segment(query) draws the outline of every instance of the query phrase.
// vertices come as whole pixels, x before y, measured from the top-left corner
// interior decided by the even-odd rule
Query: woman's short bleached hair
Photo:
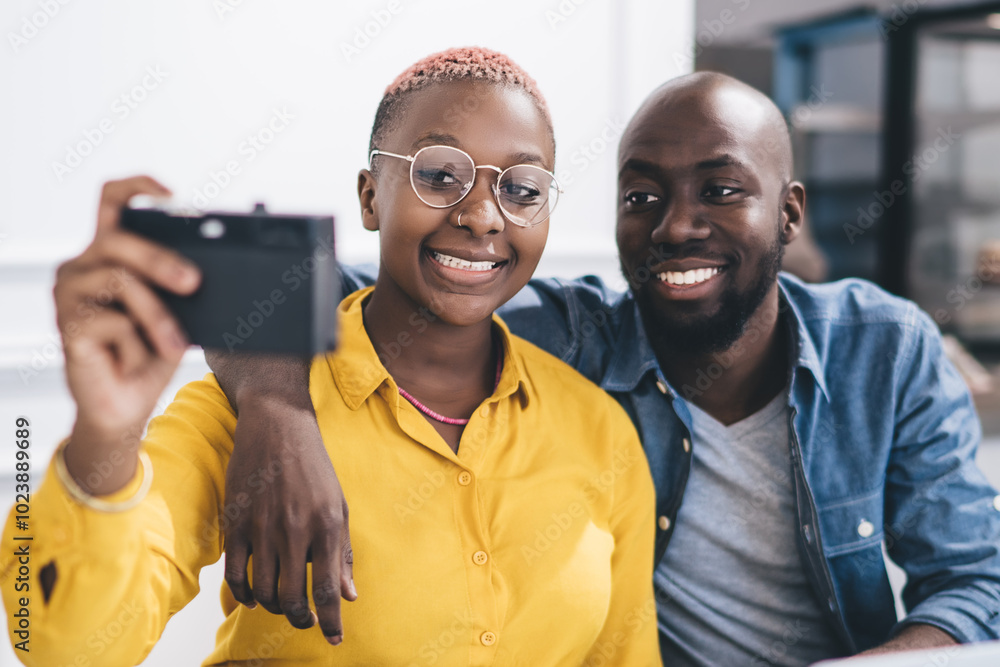
[[[506,55],[483,47],[459,47],[432,54],[422,59],[405,70],[386,89],[375,116],[368,151],[383,147],[379,145],[405,107],[406,96],[431,84],[464,81],[482,82],[519,89],[530,96],[543,116],[551,136],[553,132],[550,113],[534,79]]]

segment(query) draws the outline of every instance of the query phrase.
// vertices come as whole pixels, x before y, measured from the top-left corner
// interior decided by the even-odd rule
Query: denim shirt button
[[[807,524],[803,526],[803,531],[804,539],[806,543],[811,545],[813,541],[813,536],[811,526]]]
[[[993,500],[993,504],[994,508],[998,511],[1000,511],[1000,495],[996,495]]]
[[[835,600],[832,597],[828,599],[828,607],[831,612],[834,612],[836,608],[836,604]]]
[[[689,453],[691,450],[691,446],[690,441],[688,438],[684,438],[682,441],[683,448],[685,452],[685,453]],[[998,496],[998,499],[1000,499],[1000,496]]]
[[[667,394],[667,386],[663,380],[656,380],[656,386],[661,394]]]
[[[857,528],[857,533],[863,538],[867,538],[871,536],[874,532],[874,526],[871,522],[864,518],[859,524]]]

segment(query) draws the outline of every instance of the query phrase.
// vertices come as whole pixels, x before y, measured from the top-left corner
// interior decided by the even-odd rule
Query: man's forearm
[[[957,640],[949,634],[934,626],[920,623],[905,627],[901,632],[884,644],[859,654],[859,656],[865,656],[926,649],[957,644]]]
[[[313,407],[309,393],[309,376],[312,359],[305,357],[258,353],[230,353],[206,349],[205,354],[207,362],[234,409],[239,414],[239,406],[255,400],[278,400],[289,406],[312,411]]]

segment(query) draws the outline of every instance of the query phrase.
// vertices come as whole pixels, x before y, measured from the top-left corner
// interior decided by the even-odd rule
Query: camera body
[[[196,264],[202,272],[202,281],[196,293],[184,297],[159,289],[158,294],[175,315],[192,343],[233,352],[246,351],[313,355],[333,350],[336,345],[336,312],[340,299],[340,281],[334,253],[334,219],[330,216],[271,215],[258,203],[252,213],[190,212],[159,209],[122,209],[121,228],[171,248]]]

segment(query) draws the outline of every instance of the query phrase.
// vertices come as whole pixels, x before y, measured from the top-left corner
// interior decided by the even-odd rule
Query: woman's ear
[[[793,181],[787,186],[785,198],[781,206],[781,240],[784,245],[788,245],[797,237],[803,226],[805,211],[805,187],[800,181]]]
[[[362,219],[364,228],[370,231],[377,231],[379,227],[376,203],[375,198],[377,183],[373,174],[367,169],[362,169],[358,175],[358,195],[361,208]]]

